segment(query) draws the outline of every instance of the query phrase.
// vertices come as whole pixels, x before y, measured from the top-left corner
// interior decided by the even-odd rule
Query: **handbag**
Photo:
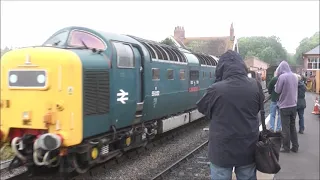
[[[281,167],[279,163],[279,153],[281,145],[281,134],[279,133],[271,133],[270,131],[266,130],[261,132],[260,131],[259,140],[256,144],[255,158],[256,168],[258,170],[263,173],[272,174],[277,174],[281,169]]]
[[[255,157],[256,169],[261,172],[263,173],[270,174],[274,174],[278,173],[281,169],[281,167],[279,163],[279,154],[281,146],[281,133],[273,133],[270,131],[266,129],[265,118],[264,103],[264,99],[260,100],[260,114],[261,118],[262,130],[259,134],[259,139],[257,143],[256,142]]]

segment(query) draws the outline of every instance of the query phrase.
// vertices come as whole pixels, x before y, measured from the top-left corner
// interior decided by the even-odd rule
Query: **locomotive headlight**
[[[26,111],[22,113],[22,119],[25,120],[30,120],[31,116],[30,118],[30,112]]]
[[[16,83],[18,80],[18,76],[15,74],[11,74],[9,77],[10,84],[11,83]]]
[[[41,84],[45,82],[46,78],[46,76],[42,74],[41,74],[37,76],[37,82]]]

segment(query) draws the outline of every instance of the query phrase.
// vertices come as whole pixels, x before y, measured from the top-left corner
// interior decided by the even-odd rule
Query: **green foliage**
[[[294,61],[295,60],[299,63],[297,64],[301,64],[303,63],[302,58],[302,54],[307,52],[311,50],[320,44],[319,33],[320,32],[316,32],[314,35],[309,38],[306,38],[302,39],[299,45],[296,49],[296,53],[294,57]]]
[[[165,44],[171,46],[175,46],[175,43],[169,38],[167,38],[163,40],[159,43]]]
[[[292,65],[298,65],[296,59],[294,58],[294,54],[289,54],[288,52],[287,56],[288,58],[287,59],[289,64]]]
[[[281,61],[283,60],[287,60],[288,58],[286,49],[284,48],[283,47],[281,43],[279,38],[275,36],[268,37],[258,36],[254,36],[252,37],[244,37],[239,39],[238,41],[240,54],[244,59],[251,56],[255,56],[267,63],[272,64],[276,64]]]

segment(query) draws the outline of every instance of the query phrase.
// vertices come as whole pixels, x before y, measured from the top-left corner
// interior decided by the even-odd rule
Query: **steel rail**
[[[9,160],[1,161],[0,166],[0,170],[2,170],[8,168],[10,163],[12,162],[12,159]]]

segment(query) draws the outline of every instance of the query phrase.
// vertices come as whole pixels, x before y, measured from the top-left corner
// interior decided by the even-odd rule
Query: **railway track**
[[[2,170],[8,168],[10,163],[11,163],[12,159],[8,160],[6,160],[1,162],[0,166],[0,170]]]
[[[24,167],[19,167],[15,169],[12,170],[12,172],[8,172],[8,168],[10,163],[11,163],[12,159],[10,160],[6,160],[1,162],[0,165],[0,171],[1,175],[0,176],[2,180],[3,178],[3,173],[4,175],[10,178],[5,178],[8,179],[15,179],[21,176],[25,177],[26,168]],[[149,149],[151,148],[157,144],[161,144],[172,137],[172,138],[176,135],[178,134],[185,129],[193,125],[188,125],[190,126],[182,127],[177,129],[176,132],[171,132],[162,137],[159,138],[150,143],[144,148]],[[179,160],[182,161],[186,159],[191,156],[200,149],[204,147],[207,143],[207,141],[206,141],[195,149],[182,158],[177,161],[176,163],[172,164],[172,167],[166,169],[166,172],[161,173],[165,173],[169,171],[178,164],[179,164]],[[128,158],[132,157],[132,153],[134,155],[139,155],[139,150],[140,152],[141,148],[138,149],[133,151],[134,152],[129,151],[126,155]],[[122,161],[123,157],[119,159],[115,159],[116,163],[121,163],[118,161]],[[108,161],[107,163],[100,165],[96,165],[105,168],[106,165],[107,167]],[[265,101],[266,103],[270,98],[270,96],[266,96]],[[266,93],[268,92],[267,89],[264,89],[263,92]],[[156,179],[162,176],[159,172],[159,177],[155,177]],[[76,174],[72,179],[78,176]],[[91,174],[91,171],[88,173]]]
[[[207,126],[208,121],[204,119],[200,119],[202,120],[196,121],[176,129],[175,131],[170,132],[170,131],[160,136],[147,144],[147,146],[125,152],[122,156],[112,159],[105,163],[96,165],[90,170],[86,173],[82,174],[73,173],[69,175],[68,179],[90,179],[94,177],[98,173],[96,172],[104,171],[108,169],[116,164],[120,164],[128,160],[137,158],[144,153],[148,151],[152,151],[153,149],[161,146],[167,142],[174,139],[184,135],[189,132],[199,127]],[[7,160],[6,162],[2,162],[5,164],[1,171],[1,179],[8,179],[12,180],[19,179],[62,179],[59,173],[51,172],[46,174],[36,175],[29,178],[25,167],[21,167],[22,169],[17,168],[10,172],[7,170],[9,163],[13,160]]]

